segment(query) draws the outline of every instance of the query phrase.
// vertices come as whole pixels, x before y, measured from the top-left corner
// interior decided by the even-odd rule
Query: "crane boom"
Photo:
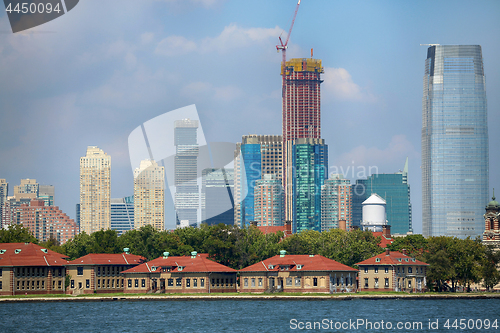
[[[280,49],[282,53],[282,65],[283,85],[284,83],[285,68],[286,60],[286,51],[288,42],[290,38],[291,34],[297,14],[301,1],[302,0],[298,0],[295,11],[293,17],[291,25],[289,29],[287,37],[285,43],[282,42],[281,36],[279,37],[280,45],[277,45],[276,48],[279,53]]]

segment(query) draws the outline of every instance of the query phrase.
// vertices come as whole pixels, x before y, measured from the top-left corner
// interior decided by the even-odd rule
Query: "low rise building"
[[[2,243],[0,246],[0,295],[41,294],[62,294],[65,290],[65,269],[64,267],[67,263],[66,256],[44,248],[38,245],[31,243]]]
[[[89,254],[74,260],[67,263],[66,269],[66,273],[69,277],[69,285],[65,293],[72,294],[107,293],[123,292],[124,288],[124,280],[122,272],[145,262],[146,258],[128,253],[127,247],[122,254]]]
[[[165,252],[163,256],[148,262],[122,272],[125,280],[124,293],[144,293],[148,292],[163,293],[188,293],[237,292],[236,277],[237,271],[231,268],[208,259],[208,254],[199,254],[193,251],[190,256],[170,256],[169,252]]]
[[[395,291],[418,292],[422,292],[426,290],[426,272],[428,264],[407,256],[406,251],[403,249],[403,253],[396,251],[389,251],[388,248],[385,252],[356,264],[359,268],[359,291]]]
[[[276,291],[295,292],[317,292],[324,293],[333,292],[354,291],[356,287],[356,282],[357,270],[320,255],[286,255],[286,251],[282,250],[280,254],[247,267],[240,270],[240,292],[272,292]]]

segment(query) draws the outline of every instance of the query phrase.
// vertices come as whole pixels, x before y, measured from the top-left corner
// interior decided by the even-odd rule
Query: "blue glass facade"
[[[462,238],[481,235],[484,229],[484,206],[488,201],[489,164],[486,92],[481,47],[477,45],[435,45],[429,47],[425,65],[422,128],[422,219],[424,236],[454,236]]]
[[[321,186],[323,185],[328,173],[328,146],[324,144],[324,139],[297,139],[292,149],[293,173],[293,232],[299,232],[305,230],[312,230],[321,231]]]
[[[119,235],[129,230],[134,229],[134,196],[127,197],[116,199],[110,199],[111,213],[111,229],[117,230]]]
[[[254,211],[254,189],[256,180],[261,179],[262,170],[261,165],[261,144],[241,144],[241,155],[244,167],[244,172],[242,172],[242,181],[241,192],[247,194],[241,196],[243,198],[241,205],[240,217],[241,225],[239,226],[244,227],[250,225],[250,222],[255,220]]]

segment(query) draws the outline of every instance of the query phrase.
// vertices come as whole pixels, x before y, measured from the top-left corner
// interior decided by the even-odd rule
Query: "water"
[[[120,301],[90,302],[6,303],[0,304],[0,332],[197,332],[281,332],[304,331],[345,332],[380,332],[384,331],[405,332],[433,332],[458,331],[461,323],[457,321],[457,329],[452,327],[454,319],[465,319],[464,323],[469,325],[468,332],[489,332],[500,331],[500,299],[406,300],[401,299],[389,300],[366,300],[360,299],[345,301],[330,300],[211,300],[207,301],[191,300]],[[490,324],[497,320],[498,328],[484,329],[485,319],[490,320]],[[317,321],[316,330],[306,330],[308,321],[312,326]],[[438,325],[437,329],[429,329],[429,320]],[[449,318],[450,329],[443,327]],[[402,323],[402,329],[398,330],[396,326],[398,322]],[[478,324],[483,324],[483,329],[476,329]],[[389,323],[393,326],[391,330],[387,330]],[[371,322],[372,330],[366,321]],[[363,325],[353,326],[358,324],[364,321]],[[352,324],[347,329],[350,319]],[[345,329],[341,329],[342,322]]]

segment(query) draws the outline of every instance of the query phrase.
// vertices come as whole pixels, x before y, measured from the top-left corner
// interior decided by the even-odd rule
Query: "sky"
[[[281,96],[280,55],[276,50],[279,35],[286,36],[296,5],[296,0],[250,1],[208,0],[81,0],[73,10],[55,20],[13,35],[5,12],[0,12],[0,177],[9,181],[9,192],[25,178],[35,179],[41,184],[55,186],[55,204],[71,217],[75,219],[75,206],[79,201],[79,158],[85,155],[87,146],[98,146],[111,156],[111,197],[116,198],[133,195],[133,174],[128,151],[128,137],[133,130],[148,120],[176,109],[195,103],[207,142],[240,142],[243,134],[281,134]],[[324,69],[322,89],[322,135],[329,147],[330,171],[339,171],[352,181],[366,176],[370,167],[380,173],[394,173],[402,169],[408,156],[414,232],[421,233],[421,139],[423,78],[427,47],[420,44],[477,44],[482,45],[488,104],[490,159],[490,190],[495,187],[500,194],[500,130],[500,59],[500,1],[428,1],[364,1],[302,0],[288,46],[288,59],[310,57],[312,47],[315,58],[322,59]],[[165,227],[174,228],[173,219],[168,219]]]

